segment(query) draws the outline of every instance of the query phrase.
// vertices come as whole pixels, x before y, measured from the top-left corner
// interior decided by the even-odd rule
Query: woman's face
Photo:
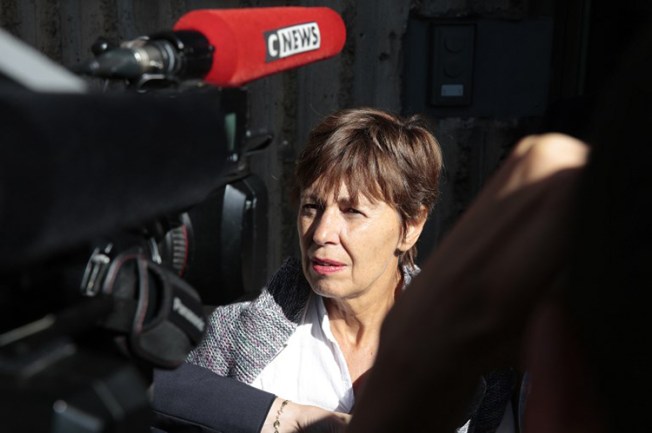
[[[381,200],[373,203],[361,194],[357,203],[350,198],[346,186],[342,184],[336,201],[333,193],[324,197],[319,196],[310,187],[302,192],[297,225],[300,238],[303,271],[313,290],[317,293],[328,298],[351,299],[372,291],[378,293],[386,290],[393,291],[399,280],[397,249],[405,250],[406,245],[402,238],[401,219],[397,211]]]

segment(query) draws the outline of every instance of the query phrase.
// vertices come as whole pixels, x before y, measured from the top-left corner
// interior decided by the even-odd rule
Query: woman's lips
[[[311,261],[312,269],[318,274],[322,275],[326,275],[334,273],[339,271],[343,269],[345,265],[343,263],[333,260],[321,258],[312,258]]]

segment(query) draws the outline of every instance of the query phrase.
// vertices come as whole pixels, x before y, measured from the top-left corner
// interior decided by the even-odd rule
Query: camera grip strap
[[[167,269],[156,264],[137,252],[126,252],[115,258],[108,271],[103,288],[103,293],[114,297],[114,310],[103,323],[105,327],[126,335],[127,349],[131,354],[158,367],[167,368],[175,368],[183,362],[188,354],[201,340],[205,327],[205,319],[201,299],[190,285]]]

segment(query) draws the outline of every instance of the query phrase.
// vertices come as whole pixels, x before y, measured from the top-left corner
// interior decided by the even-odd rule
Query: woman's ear
[[[403,236],[398,249],[403,252],[407,251],[415,245],[421,234],[426,221],[428,213],[426,208],[422,205],[419,215],[415,218],[407,222],[403,232]]]

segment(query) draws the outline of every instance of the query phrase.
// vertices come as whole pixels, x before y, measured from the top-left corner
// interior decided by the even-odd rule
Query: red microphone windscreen
[[[328,7],[263,7],[259,8],[224,9],[202,9],[192,11],[182,16],[174,26],[174,30],[194,30],[203,34],[215,48],[211,70],[204,78],[204,82],[224,87],[236,87],[258,78],[334,56],[342,50],[346,37],[346,28],[340,15]]]

